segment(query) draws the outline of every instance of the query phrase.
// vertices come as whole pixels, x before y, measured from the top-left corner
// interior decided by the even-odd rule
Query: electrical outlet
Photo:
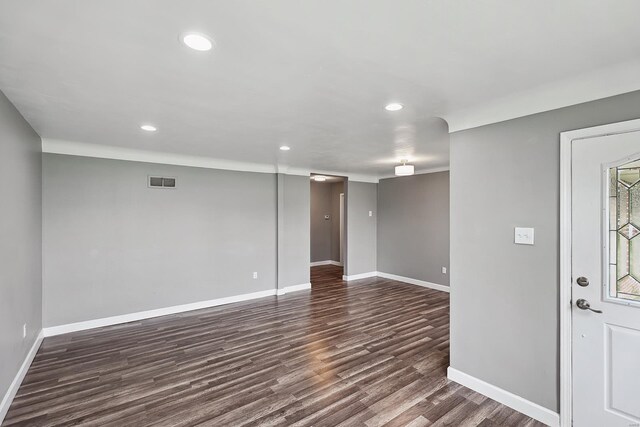
[[[373,212],[371,211],[367,212],[369,213],[369,217],[372,217]]]
[[[257,279],[258,277],[258,272],[253,272],[253,279]]]
[[[27,323],[23,324],[23,338],[26,338],[27,332],[27,324],[25,324]]]
[[[443,266],[442,269],[442,274],[447,274],[447,268]]]

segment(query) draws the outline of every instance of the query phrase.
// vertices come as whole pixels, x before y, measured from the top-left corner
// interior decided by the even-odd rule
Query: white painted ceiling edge
[[[579,104],[635,91],[639,89],[637,77],[640,73],[640,60],[633,60],[628,62],[588,72],[571,78],[545,85],[536,87],[488,102],[479,106],[447,114],[442,114],[441,117],[446,120],[449,126],[449,133],[461,131],[526,116]]]
[[[309,176],[313,173],[346,177],[351,181],[377,183],[380,177],[374,175],[356,174],[346,172],[298,168],[285,165],[277,165],[243,162],[200,156],[186,155],[181,154],[128,148],[64,140],[42,138],[42,152],[47,153],[117,160],[141,162],[224,170],[261,173],[280,173],[291,175]]]

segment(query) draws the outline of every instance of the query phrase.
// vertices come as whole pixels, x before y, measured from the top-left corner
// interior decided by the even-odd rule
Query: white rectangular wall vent
[[[176,177],[168,177],[148,176],[148,188],[155,188],[176,189]]]

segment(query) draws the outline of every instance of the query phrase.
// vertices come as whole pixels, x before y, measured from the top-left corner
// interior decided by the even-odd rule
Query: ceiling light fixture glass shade
[[[181,39],[184,44],[190,48],[199,51],[208,51],[213,48],[213,44],[211,40],[206,36],[202,34],[196,33],[186,33],[181,36]]]
[[[385,106],[385,109],[388,111],[398,111],[402,109],[403,107],[403,105],[399,103],[390,103]]]
[[[402,160],[403,164],[395,167],[395,175],[398,176],[409,176],[414,174],[414,165],[408,165],[406,164],[407,160]]]
[[[326,181],[327,177],[325,176],[320,175],[316,175],[315,177],[314,175],[314,180],[318,182],[322,182]]]
[[[143,125],[141,125],[140,128],[145,131],[149,132],[153,132],[157,131],[157,128],[155,126],[147,124]]]
[[[279,149],[283,151],[288,151],[291,149],[289,148],[291,147],[284,145],[279,148]]]

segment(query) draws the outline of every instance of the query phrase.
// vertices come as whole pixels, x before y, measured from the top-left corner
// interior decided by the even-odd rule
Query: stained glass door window
[[[609,169],[609,172],[609,293],[609,297],[618,299],[640,301],[640,160]]]

